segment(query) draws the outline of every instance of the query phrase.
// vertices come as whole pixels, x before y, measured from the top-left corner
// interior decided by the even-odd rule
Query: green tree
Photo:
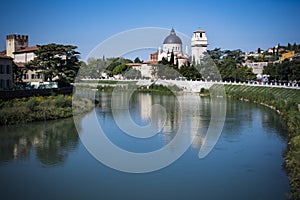
[[[77,73],[79,69],[79,55],[80,53],[76,51],[77,47],[76,46],[68,45],[56,44],[52,43],[50,44],[38,46],[38,50],[35,53],[36,57],[31,61],[25,65],[25,68],[31,70],[41,70],[40,74],[43,74],[45,81],[52,81],[56,79],[61,83],[68,84],[74,82]]]
[[[142,62],[139,57],[137,57],[134,59],[134,63],[142,63]]]
[[[133,69],[128,70],[130,71],[126,71],[126,73],[124,75],[125,78],[130,79],[137,79],[141,78],[141,72],[139,70]]]
[[[160,64],[165,65],[170,65],[170,63],[164,56],[161,61],[157,62]]]
[[[170,64],[173,65],[174,65],[174,54],[172,50],[170,58]]]
[[[201,77],[200,71],[199,71],[193,66],[182,66],[179,70],[180,74],[188,80],[202,80],[202,75]]]
[[[292,50],[292,46],[289,42],[288,45],[288,50],[292,51],[290,50]]]
[[[261,48],[258,48],[257,53],[260,54],[261,54]]]
[[[224,54],[223,50],[222,52],[220,48],[216,48],[213,50],[208,50],[207,53],[215,63],[219,62],[221,59],[221,58]]]
[[[113,75],[123,74],[122,75],[126,73],[126,71],[130,70],[129,69],[129,66],[125,64],[121,64],[119,65],[114,68],[112,74],[113,72]]]
[[[26,70],[24,67],[19,67],[13,62],[12,66],[13,74],[13,78],[14,82],[23,82],[23,76]]]

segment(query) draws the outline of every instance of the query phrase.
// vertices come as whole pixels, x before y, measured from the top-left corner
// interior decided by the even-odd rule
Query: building
[[[247,63],[243,63],[243,65],[248,67],[251,68],[252,68],[253,72],[257,77],[258,78],[262,77],[263,73],[264,66],[265,68],[268,64],[268,62],[245,62]]]
[[[26,35],[21,35],[11,34],[6,36],[6,56],[9,56],[13,58],[14,60],[14,55],[13,53],[18,50],[23,49],[27,47],[28,47],[28,36]]]
[[[157,63],[163,59],[164,58],[168,60],[169,61],[171,61],[172,53],[174,56],[174,60],[172,61],[176,66],[177,64],[179,68],[184,65],[187,64],[189,58],[187,50],[185,53],[183,53],[182,48],[182,42],[179,36],[177,36],[175,30],[172,28],[169,35],[164,39],[163,43],[163,47],[162,49],[159,47],[158,51],[155,52],[150,55],[150,60],[146,62],[154,63],[155,65],[155,61]]]
[[[0,90],[7,90],[12,88],[13,84],[13,72],[12,68],[13,60],[12,58],[8,56],[0,55]]]
[[[283,53],[281,57],[281,61],[284,61],[286,59],[291,59],[295,56],[295,52],[293,51],[289,51],[291,52]]]
[[[147,61],[143,63],[127,63],[126,65],[130,66],[133,69],[137,70],[141,72],[141,77],[144,78],[152,78],[152,74],[153,70],[152,66],[153,64],[157,64],[157,62],[155,61],[150,61],[152,60],[148,61]]]
[[[196,63],[194,64],[200,64],[201,58],[203,58],[204,54],[207,50],[208,42],[205,31],[201,30],[196,30],[198,31],[194,31],[191,41],[192,55],[192,61]]]
[[[19,63],[27,63],[35,58],[35,56],[34,52],[39,49],[38,48],[37,46],[30,46],[32,47],[27,47],[17,50],[13,52],[14,56],[14,62]]]
[[[33,60],[36,56],[34,52],[39,49],[38,48],[37,46],[31,46],[29,47],[28,47],[17,50],[13,53],[14,55],[14,61],[18,67],[24,67],[26,63]],[[37,72],[39,72],[42,70],[27,70],[26,73],[23,74],[23,79],[22,77],[23,82],[43,82],[43,76]]]
[[[11,57],[16,65],[16,66],[21,68],[25,66],[25,64],[34,59],[35,58],[35,54],[34,52],[39,49],[38,48],[37,46],[28,46],[28,36],[26,35],[20,35],[12,34],[6,36],[6,56],[7,56]],[[43,78],[41,74],[37,73],[41,70],[37,70],[31,71],[33,70],[28,70],[23,76],[22,81],[25,82],[43,82]]]
[[[172,28],[169,35],[164,39],[163,43],[163,47],[162,51],[159,47],[158,51],[150,55],[150,60],[153,61],[160,61],[164,58],[170,61],[172,53],[174,54],[174,64],[178,65],[179,68],[184,65],[189,61],[189,56],[188,49],[187,45],[185,51],[183,54],[182,47],[182,41],[178,35],[177,37],[175,30]],[[207,50],[208,41],[206,35],[205,31],[201,30],[198,30],[194,32],[193,31],[193,35],[191,39],[192,57],[192,58],[195,63],[195,64],[199,64],[201,59],[202,57],[203,59],[204,54]]]
[[[151,54],[150,55],[150,60],[142,63],[130,63],[126,65],[133,67],[132,68],[140,71],[142,78],[153,78],[153,66],[157,64],[164,58],[170,62],[173,53],[174,57],[173,63],[179,68],[184,65],[187,65],[190,57],[188,51],[188,47],[185,48],[185,52],[182,51],[182,46],[183,44],[181,38],[177,36],[175,30],[172,28],[169,35],[163,40],[163,47],[161,50],[160,46],[157,51]],[[204,30],[198,30],[194,32],[191,40],[192,52],[193,57],[196,64],[200,64],[200,59],[203,58],[204,54],[207,50],[207,38]]]
[[[182,51],[182,43],[181,39],[177,36],[175,30],[172,28],[170,32],[170,36],[169,34],[164,40],[163,45],[163,52],[168,52],[181,53]]]

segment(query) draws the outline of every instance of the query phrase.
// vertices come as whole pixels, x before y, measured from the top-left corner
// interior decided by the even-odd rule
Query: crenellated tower
[[[11,57],[14,58],[14,56],[13,52],[14,52],[20,49],[28,47],[28,36],[26,35],[21,35],[11,34],[6,36],[6,55]]]

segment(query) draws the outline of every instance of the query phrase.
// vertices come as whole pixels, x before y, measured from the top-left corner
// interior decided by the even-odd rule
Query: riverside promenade
[[[266,87],[285,88],[296,89],[300,89],[300,85],[292,83],[274,83],[270,84],[261,82],[262,83],[256,82],[239,82],[207,81],[203,81],[181,80],[176,80],[158,79],[154,80],[138,79],[129,79],[117,80],[113,79],[110,81],[117,81],[117,83],[111,84],[107,83],[111,79],[83,79],[83,80],[88,82],[82,83],[76,83],[75,85],[77,84],[82,85],[82,84],[86,85],[95,86],[109,86],[107,85],[114,86],[123,86],[127,84],[125,83],[129,81],[131,82],[135,82],[136,80],[136,85],[139,86],[143,86],[148,87],[153,84],[158,85],[170,86],[175,85],[184,91],[189,92],[200,92],[201,88],[208,89],[215,84],[232,85],[240,85],[255,86],[259,87],[263,86]],[[107,81],[105,83],[101,83],[101,81],[105,81],[103,80]],[[99,83],[95,83],[94,81],[99,81]],[[88,83],[89,80],[94,82]]]

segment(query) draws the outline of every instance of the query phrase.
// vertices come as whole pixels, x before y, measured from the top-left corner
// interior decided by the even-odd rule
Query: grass
[[[300,105],[300,90],[284,88],[258,87],[251,86],[233,85],[224,85],[227,96],[233,98],[241,100],[249,100],[249,101],[265,105],[277,111],[281,116],[284,121],[287,125],[287,131],[286,135],[288,138],[288,143],[284,155],[285,162],[284,165],[290,180],[291,196],[292,199],[300,199],[300,113],[299,109]]]

